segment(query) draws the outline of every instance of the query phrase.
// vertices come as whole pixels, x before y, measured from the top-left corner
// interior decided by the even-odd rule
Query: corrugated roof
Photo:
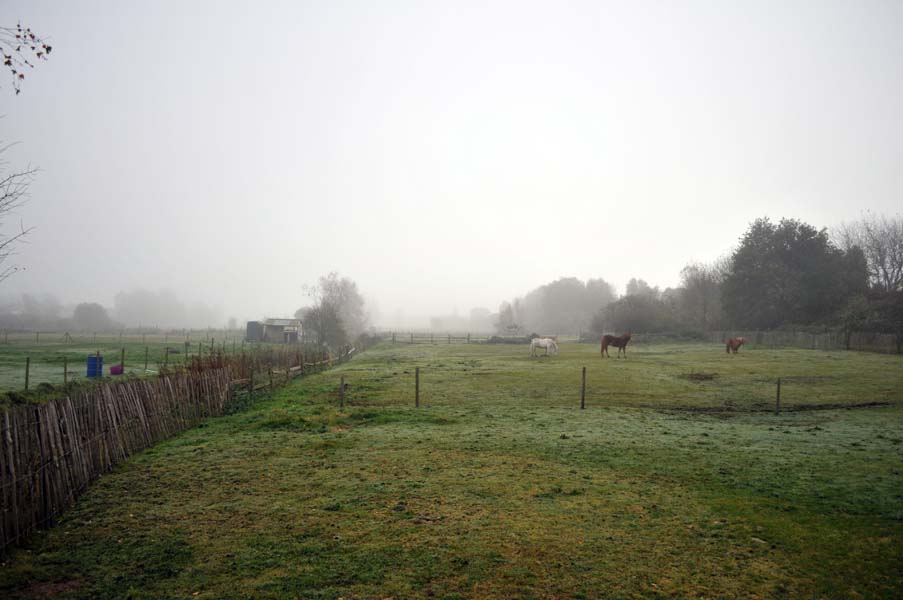
[[[274,326],[292,327],[296,327],[300,326],[300,319],[278,318],[274,318],[272,319],[266,319],[263,324]]]

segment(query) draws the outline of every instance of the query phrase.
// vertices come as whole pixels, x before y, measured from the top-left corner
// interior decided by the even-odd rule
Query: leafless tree
[[[718,326],[721,320],[721,287],[727,267],[725,259],[720,259],[710,264],[698,263],[691,263],[685,266],[681,272],[682,283],[677,303],[680,307],[681,317],[690,324],[704,330],[711,329]]]
[[[34,67],[34,61],[47,60],[52,48],[45,40],[38,36],[28,27],[23,27],[20,22],[14,27],[0,27],[0,52],[2,56],[3,63],[8,69],[12,78],[12,86],[16,94],[21,93],[21,86],[25,79],[25,71]]]
[[[849,223],[843,223],[833,232],[834,243],[846,251],[855,246],[859,247],[865,255],[868,268],[871,286],[879,291],[890,292],[903,290],[903,214],[892,217],[868,215],[859,220]]]
[[[368,316],[365,309],[365,302],[354,281],[346,277],[340,277],[335,271],[320,278],[316,286],[303,285],[304,292],[313,300],[313,305],[299,309],[295,314],[296,318],[300,318],[306,331],[314,332],[318,344],[337,349],[364,333],[368,325]]]
[[[25,203],[28,197],[28,189],[37,170],[29,167],[23,170],[8,170],[8,163],[0,157],[0,231],[3,227],[7,219],[20,207]],[[0,283],[16,271],[21,270],[19,266],[7,264],[10,257],[15,254],[15,247],[31,232],[32,228],[26,228],[20,223],[18,229],[12,234],[0,233]],[[8,149],[9,145],[0,147],[0,156]]]

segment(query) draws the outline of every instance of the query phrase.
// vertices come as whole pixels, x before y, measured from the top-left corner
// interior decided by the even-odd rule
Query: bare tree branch
[[[22,171],[5,172],[9,165],[6,161],[0,160],[0,232],[6,220],[17,209],[27,202],[29,195],[29,188],[38,169],[29,167]],[[0,282],[24,268],[17,265],[9,265],[5,264],[15,253],[16,246],[24,241],[33,228],[27,228],[20,222],[17,232],[10,234],[0,233]],[[0,155],[10,147],[10,145],[0,146]]]
[[[21,93],[21,86],[25,79],[25,70],[34,68],[34,61],[41,60],[47,60],[52,48],[44,39],[38,36],[28,27],[23,27],[20,22],[14,27],[0,27],[0,52],[3,63],[9,70],[12,80],[12,86],[16,94]]]

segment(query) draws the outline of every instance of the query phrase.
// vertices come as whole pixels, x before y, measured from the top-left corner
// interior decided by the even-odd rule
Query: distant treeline
[[[699,332],[734,329],[761,330],[824,330],[889,333],[903,341],[903,218],[871,217],[838,227],[833,233],[790,218],[775,223],[764,217],[752,222],[732,254],[710,263],[690,263],[681,270],[681,286],[661,290],[640,279],[632,279],[621,298],[604,279],[591,279],[585,283],[575,278],[563,278],[537,288],[521,298],[501,304],[494,326],[499,333],[512,334],[534,331],[545,333],[608,332]]]
[[[225,324],[220,312],[203,303],[185,304],[172,291],[164,290],[157,292],[139,289],[117,294],[114,300],[114,306],[109,309],[96,302],[83,302],[73,306],[66,306],[51,294],[24,294],[0,299],[0,329],[8,331],[111,331],[126,328],[183,328],[221,326]],[[237,325],[232,318],[231,329]]]

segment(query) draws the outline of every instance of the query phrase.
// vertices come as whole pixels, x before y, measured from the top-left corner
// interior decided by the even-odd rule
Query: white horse
[[[531,352],[531,356],[536,356],[536,348],[544,348],[547,356],[551,354],[558,354],[559,350],[557,343],[552,338],[533,338],[530,344]]]

